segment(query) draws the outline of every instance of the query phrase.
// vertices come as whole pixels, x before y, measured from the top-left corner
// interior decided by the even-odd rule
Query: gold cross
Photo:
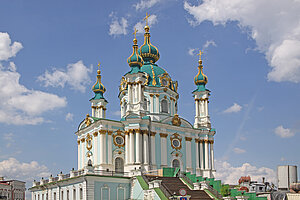
[[[148,18],[151,16],[147,14],[149,13],[146,12],[146,17],[143,19],[146,21],[146,25],[148,25]]]
[[[97,64],[98,68],[99,71],[100,69],[100,64],[102,63],[98,62],[98,66]]]
[[[134,33],[133,34],[135,37],[136,40],[136,34],[138,31],[135,27],[134,29]]]
[[[199,50],[199,54],[196,55],[199,55],[199,60],[201,60],[201,56],[203,53],[203,51]]]

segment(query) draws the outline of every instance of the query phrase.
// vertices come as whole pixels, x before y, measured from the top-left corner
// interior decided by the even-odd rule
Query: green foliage
[[[230,194],[229,185],[225,185],[223,184],[221,188],[221,194],[223,197],[230,196]]]

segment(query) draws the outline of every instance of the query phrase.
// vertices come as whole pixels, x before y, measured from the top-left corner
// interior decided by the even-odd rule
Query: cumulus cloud
[[[242,154],[246,152],[246,150],[239,148],[237,148],[237,147],[233,149],[234,153],[238,154]]]
[[[66,121],[73,121],[73,117],[75,116],[71,113],[67,113],[66,118],[65,116]]]
[[[7,60],[12,57],[16,56],[17,53],[23,48],[22,44],[18,42],[13,42],[12,44],[10,37],[8,33],[6,33],[0,32],[0,61],[5,60]]]
[[[0,176],[5,177],[8,179],[15,179],[23,181],[31,182],[35,179],[39,180],[42,177],[46,177],[50,176],[49,170],[45,165],[41,165],[37,162],[36,161],[32,161],[28,163],[24,162],[21,162],[14,158],[9,158],[9,159],[1,161],[0,164]]]
[[[203,46],[203,50],[205,50],[209,47],[212,46],[216,47],[217,46],[215,42],[216,41],[211,40],[207,40],[205,44]]]
[[[81,60],[79,62],[73,63],[67,65],[66,69],[57,69],[53,68],[51,72],[47,71],[42,75],[38,77],[38,80],[42,82],[46,87],[50,86],[55,87],[65,87],[65,85],[70,85],[71,89],[76,90],[81,92],[85,92],[86,86],[90,84],[90,79],[89,75],[92,71],[92,65],[89,69]]]
[[[257,167],[252,165],[248,163],[245,163],[241,166],[235,167],[233,166],[229,163],[225,161],[217,161],[215,162],[216,168],[216,178],[222,180],[222,183],[229,184],[238,184],[238,181],[241,176],[250,176],[252,181],[253,180],[261,181],[263,176],[266,178],[266,181],[276,183],[276,174],[275,170],[265,167]]]
[[[0,65],[0,123],[15,124],[35,124],[43,122],[45,120],[38,115],[43,114],[41,113],[57,108],[64,107],[67,103],[65,98],[53,94],[40,91],[36,90],[28,89],[23,85],[19,81],[21,76],[16,70],[16,66],[13,62],[9,62],[8,66],[3,66],[1,62]],[[14,48],[15,41],[11,47],[12,48],[7,48],[7,41],[2,38],[0,41],[0,54],[2,61],[6,60],[13,56],[15,56],[18,51],[22,45],[17,43]],[[0,37],[3,37],[3,33],[0,33]],[[5,38],[9,38],[9,36],[9,34],[7,37],[5,32]],[[9,40],[9,44],[11,43],[10,38]]]
[[[242,107],[243,106],[238,105],[240,104],[234,103],[232,106],[223,111],[225,113],[236,113],[240,111],[241,111]]]
[[[134,7],[137,9],[135,10],[142,10],[147,9],[152,7],[156,4],[160,2],[162,0],[141,0],[141,1],[135,4],[134,3]]]
[[[197,25],[204,21],[210,21],[215,25],[226,25],[227,22],[234,21],[238,22],[238,26],[244,31],[248,33],[250,37],[256,41],[257,49],[264,54],[271,68],[270,72],[268,74],[268,80],[277,82],[288,81],[297,83],[300,82],[300,24],[299,20],[300,16],[300,1],[289,0],[285,1],[277,0],[273,0],[271,4],[269,0],[263,0],[259,1],[253,0],[238,0],[234,1],[230,0],[205,0],[198,5],[192,5],[187,2],[184,3],[184,7],[187,12],[193,16],[193,20],[188,21],[193,25]]]
[[[146,24],[147,23],[143,20],[141,21],[136,24],[135,24],[134,28],[136,28],[137,29],[139,34],[142,34],[144,32],[144,28]],[[154,15],[150,15],[150,17],[148,19],[148,24],[150,27],[158,22],[157,17],[157,16],[153,14]]]
[[[196,48],[189,48],[188,50],[188,54],[192,56],[194,56],[195,55],[197,50],[199,49]]]
[[[112,19],[112,21],[109,28],[109,35],[115,36],[118,35],[126,35],[127,33],[128,21],[127,19],[123,17],[119,20],[118,17],[117,18],[113,12],[110,15],[110,16]]]
[[[296,133],[287,128],[285,128],[281,125],[277,127],[277,129],[276,127],[274,131],[276,135],[280,136],[282,138],[289,138],[294,136],[295,134]]]

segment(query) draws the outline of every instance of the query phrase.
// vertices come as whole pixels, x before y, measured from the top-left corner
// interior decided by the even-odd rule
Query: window
[[[172,162],[172,167],[176,168],[180,168],[180,161],[178,159],[174,159]]]
[[[148,107],[148,103],[146,98],[144,98],[143,108],[145,112],[146,110],[147,112]]]
[[[80,199],[83,199],[83,190],[84,189],[80,188]]]
[[[76,189],[73,189],[73,200],[76,200]]]
[[[124,172],[124,162],[122,158],[118,157],[115,159],[115,171],[118,172]]]
[[[63,191],[61,191],[61,200],[63,200]]]
[[[161,102],[161,109],[162,113],[168,113],[168,104],[167,100],[163,99]]]
[[[67,190],[67,200],[69,200],[69,190]]]
[[[55,200],[56,200],[56,192],[53,193],[54,199]]]

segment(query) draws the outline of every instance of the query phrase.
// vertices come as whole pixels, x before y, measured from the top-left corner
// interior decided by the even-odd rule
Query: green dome
[[[137,50],[138,50],[137,40],[135,39],[133,40],[134,44],[133,47],[133,51],[131,55],[127,60],[127,62],[131,68],[131,71],[128,73],[135,73],[140,72],[140,68],[143,64],[144,63],[142,57],[138,54]]]
[[[102,83],[101,84],[101,79],[100,70],[98,70],[97,73],[97,80],[95,84],[93,85],[92,89],[95,94],[95,97],[91,98],[94,99],[104,99],[103,93],[104,94],[106,90],[106,89]]]
[[[203,61],[199,60],[198,73],[194,78],[195,85],[197,85],[197,89],[195,90],[200,91],[206,90],[205,89],[205,85],[206,85],[208,81],[207,76],[203,73],[203,69],[202,62]]]
[[[150,62],[155,63],[158,59],[159,61],[160,56],[159,52],[157,48],[158,47],[156,47],[150,43],[150,39],[149,26],[145,26],[144,43],[139,49],[138,52],[142,57],[145,62]]]

